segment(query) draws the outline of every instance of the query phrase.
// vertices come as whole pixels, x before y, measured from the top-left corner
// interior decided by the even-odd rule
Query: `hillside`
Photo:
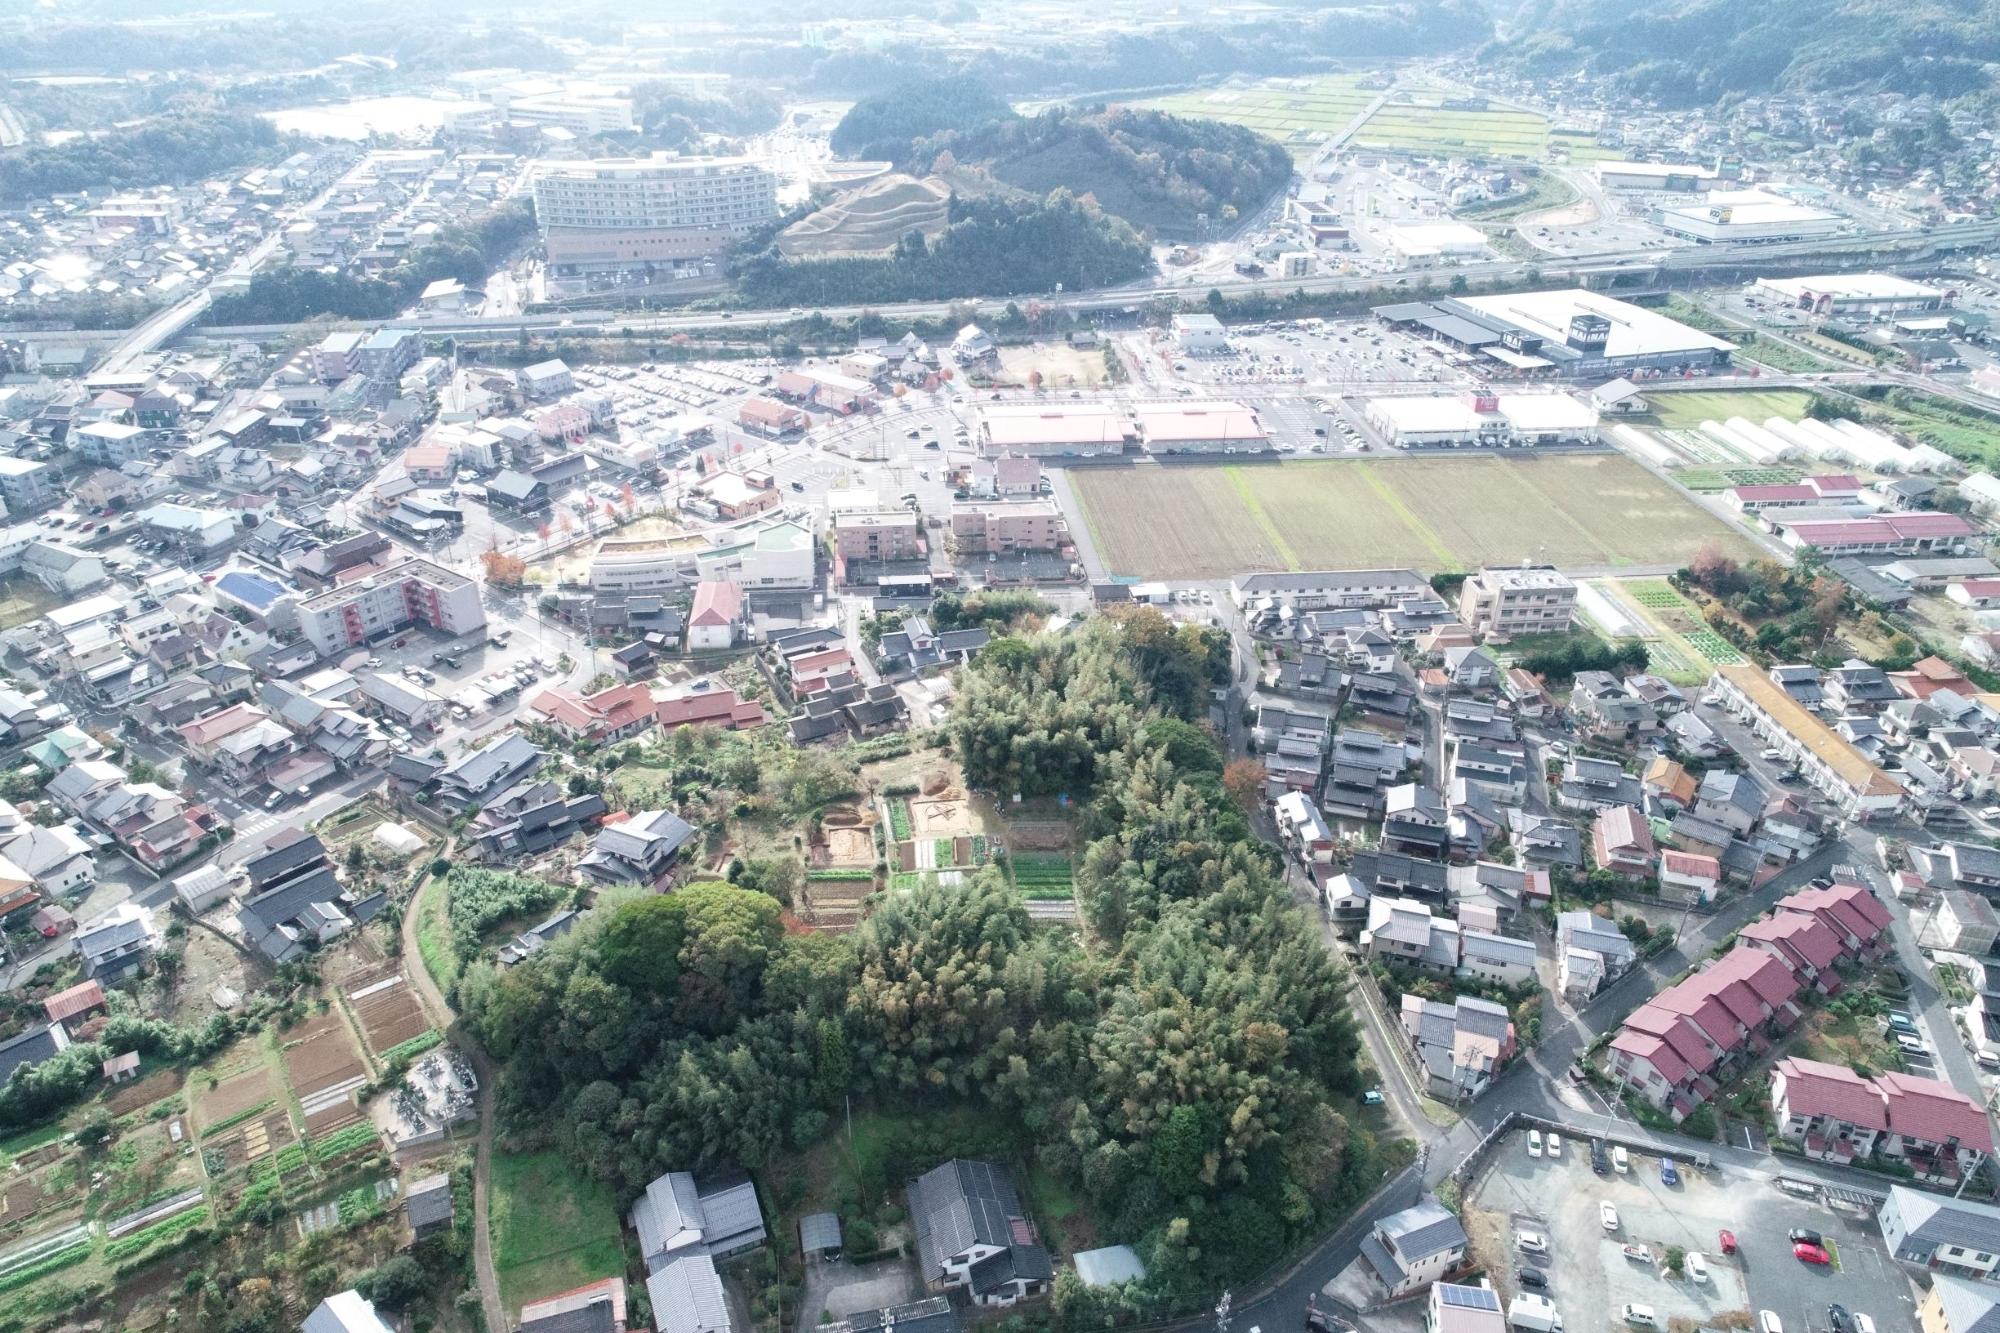
[[[1628,91],[1669,104],[1700,105],[1728,93],[1846,89],[1862,95],[1879,87],[1951,98],[1988,87],[1982,63],[2000,60],[2000,2],[1976,0],[1956,4],[1934,0],[1689,0],[1526,0],[1504,29],[1518,36],[1492,45],[1481,55],[1536,77],[1558,78],[1578,71],[1616,76]]]
[[[1196,235],[1202,217],[1221,227],[1260,207],[1290,181],[1293,164],[1282,146],[1247,129],[1215,122],[1188,120],[1159,111],[1119,108],[1078,111],[1055,108],[1029,119],[1007,110],[975,126],[957,114],[954,123],[898,143],[870,137],[866,131],[892,117],[874,98],[856,105],[835,135],[835,142],[866,142],[869,151],[892,159],[914,176],[972,171],[1038,199],[1057,189],[1093,198],[1105,212],[1171,240]],[[904,126],[927,124],[942,117],[920,97],[895,115]],[[860,127],[843,137],[851,121]]]
[[[947,131],[973,129],[1015,115],[1011,107],[979,80],[962,75],[903,83],[890,93],[862,99],[852,107],[830,134],[832,152],[845,157],[882,158],[900,161],[911,142]]]
[[[942,232],[947,224],[951,189],[937,178],[920,179],[894,172],[850,192],[782,231],[776,243],[777,251],[788,259],[878,256],[892,252],[903,237],[913,231],[930,240]]]

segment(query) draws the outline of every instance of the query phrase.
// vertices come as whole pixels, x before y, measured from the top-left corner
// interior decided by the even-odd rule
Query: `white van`
[[[1852,1322],[1856,1333],[1877,1333],[1876,1327],[1871,1317],[1864,1313],[1857,1313],[1851,1315]]]
[[[1703,1256],[1698,1252],[1687,1252],[1684,1261],[1685,1270],[1690,1280],[1699,1283],[1707,1283],[1709,1279],[1709,1271]]]
[[[1624,1322],[1631,1326],[1643,1328],[1658,1328],[1660,1324],[1652,1307],[1641,1305],[1627,1304],[1622,1307],[1622,1315]]]
[[[1784,1333],[1780,1318],[1772,1311],[1767,1309],[1759,1312],[1758,1319],[1758,1325],[1759,1333]]]

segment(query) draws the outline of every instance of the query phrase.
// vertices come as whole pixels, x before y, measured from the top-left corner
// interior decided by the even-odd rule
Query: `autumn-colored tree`
[[[636,508],[636,493],[631,483],[627,481],[621,486],[620,501],[628,514]]]
[[[518,587],[524,582],[526,563],[524,559],[492,548],[480,556],[484,569],[486,581],[497,586]]]
[[[1741,567],[1715,543],[1709,541],[1700,548],[1688,566],[1689,575],[1696,584],[1712,594],[1726,596],[1740,586],[1742,574]]]
[[[548,522],[545,520],[538,524],[537,533],[544,547],[546,547],[552,534],[552,530]]]
[[[1225,766],[1222,778],[1223,787],[1247,812],[1254,809],[1265,788],[1267,773],[1265,766],[1258,759],[1245,758],[1234,760]]]
[[[1040,370],[1031,370],[1027,376],[1027,383],[1031,390],[1039,392],[1043,383],[1043,376]]]

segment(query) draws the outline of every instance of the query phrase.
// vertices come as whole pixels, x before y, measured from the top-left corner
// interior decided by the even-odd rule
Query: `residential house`
[[[1412,1294],[1464,1265],[1469,1239],[1457,1216],[1428,1194],[1411,1207],[1378,1219],[1360,1244],[1362,1257],[1390,1298]]]
[[[988,1162],[952,1159],[908,1184],[907,1193],[922,1279],[932,1291],[964,1288],[972,1302],[986,1306],[1010,1306],[1023,1297],[1044,1294],[1052,1284],[1053,1272],[1048,1251],[1038,1243],[1007,1168]]]
[[[40,1027],[31,1027],[16,1036],[0,1042],[0,1086],[4,1086],[18,1069],[32,1069],[68,1048],[71,1044],[68,1034],[59,1023]]]
[[[91,979],[70,987],[47,997],[44,1002],[45,1013],[50,1023],[59,1025],[73,1036],[94,1014],[108,1013],[108,1007],[101,981]]]
[[[1765,803],[1765,795],[1749,775],[1721,770],[1711,770],[1703,776],[1693,811],[1698,817],[1726,828],[1735,835],[1746,835],[1753,829]]]
[[[1889,1128],[1888,1109],[1881,1092],[1872,1081],[1843,1066],[1792,1056],[1777,1062],[1770,1074],[1773,1125],[1779,1135],[1814,1159],[1847,1164],[1872,1158],[1879,1139]]]
[[[144,909],[127,902],[91,925],[80,927],[75,934],[75,945],[86,976],[99,981],[116,981],[136,971],[157,946],[158,938]]]
[[[1600,811],[1619,806],[1638,806],[1644,797],[1638,780],[1626,773],[1616,761],[1585,756],[1572,756],[1564,766],[1559,784],[1553,795],[1556,806],[1564,809],[1583,812]]]
[[[450,1228],[454,1213],[450,1176],[439,1173],[410,1182],[405,1192],[403,1207],[413,1240],[421,1241],[443,1233]]]
[[[1718,890],[1722,876],[1721,862],[1714,856],[1668,849],[1659,852],[1658,881],[1662,894],[1678,897],[1681,901],[1710,902]]]
[[[1507,1333],[1509,1326],[1498,1295],[1490,1285],[1469,1286],[1438,1282],[1431,1287],[1424,1317],[1424,1333]]]
[[[713,726],[728,730],[745,730],[764,725],[770,720],[762,705],[757,700],[740,698],[733,689],[723,687],[692,693],[682,697],[657,700],[655,707],[656,718],[661,729],[670,733],[683,726]]]
[[[628,1333],[625,1283],[622,1275],[603,1279],[541,1300],[525,1303],[520,1310],[518,1333]]]
[[[657,725],[657,708],[650,692],[643,684],[625,683],[585,695],[560,687],[545,689],[528,702],[529,711],[569,739],[605,745],[642,734]]]
[[[1505,936],[1492,931],[1466,928],[1460,930],[1460,961],[1456,972],[1459,976],[1509,987],[1521,985],[1535,979],[1536,948],[1532,940]]]
[[[715,1260],[762,1244],[766,1235],[753,1182],[739,1170],[699,1182],[690,1173],[674,1172],[655,1179],[633,1206],[630,1217],[648,1274],[646,1282],[656,1327],[664,1333],[730,1333],[734,1325]]]
[[[1876,1216],[1888,1248],[1897,1260],[1927,1269],[1992,1282],[2000,1272],[2000,1207],[1963,1198],[1952,1198],[1893,1183]]]
[[[1523,864],[1534,867],[1580,869],[1583,864],[1581,837],[1575,827],[1559,819],[1518,809],[1510,809],[1507,813],[1510,836]]]
[[[1947,1273],[1938,1273],[1933,1277],[1930,1289],[1918,1306],[1916,1322],[1922,1333],[2000,1333],[2000,1289],[1988,1282],[1967,1280]]]
[[[1459,966],[1459,927],[1453,920],[1433,916],[1426,904],[1408,899],[1371,895],[1368,907],[1368,923],[1359,940],[1366,957],[1405,964],[1437,975],[1452,975]]]
[[[437,775],[440,802],[450,808],[474,811],[538,769],[544,757],[541,751],[523,736],[509,733],[497,736],[479,748],[446,765]]]
[[[1631,940],[1611,921],[1587,911],[1570,911],[1558,915],[1556,937],[1559,993],[1572,1005],[1582,1004],[1628,971],[1638,958]]]
[[[1474,997],[1459,996],[1450,1002],[1427,1000],[1408,992],[1401,997],[1401,1020],[1405,1036],[1409,1039],[1424,1070],[1430,1095],[1456,1104],[1480,1096],[1515,1053],[1515,1031],[1504,1006]]]
[[[1881,1143],[1881,1154],[1911,1168],[1918,1180],[1952,1185],[1972,1175],[1993,1151],[1994,1143],[1991,1124],[1984,1104],[1941,1080],[1892,1071],[1879,1074],[1874,1081],[1888,1105],[1888,1129]]]
[[[1307,794],[1300,791],[1287,791],[1273,803],[1273,813],[1281,842],[1293,852],[1303,864],[1323,866],[1331,863],[1337,842],[1323,815]]]
[[[1779,911],[1769,917],[1751,923],[1738,932],[1738,940],[1750,946],[1764,950],[1791,969],[1802,981],[1828,996],[1838,993],[1844,983],[1834,965],[1847,955],[1838,936],[1810,913]]]
[[[607,819],[596,836],[591,851],[582,858],[577,867],[586,877],[600,883],[657,883],[671,868],[681,850],[696,837],[696,829],[670,810],[641,811],[623,819]]]
[[[376,1312],[373,1304],[354,1290],[346,1290],[327,1297],[312,1310],[300,1326],[301,1333],[393,1333],[392,1329]]]
[[[1639,880],[1650,879],[1654,872],[1655,845],[1649,823],[1635,806],[1619,805],[1601,811],[1593,823],[1592,844],[1595,867],[1623,878]]]
[[[692,608],[687,621],[687,643],[689,652],[725,651],[743,639],[748,631],[743,592],[740,586],[728,580],[705,580],[697,585]]]
[[[1837,883],[1825,889],[1805,889],[1786,896],[1774,905],[1778,913],[1794,912],[1808,914],[1826,926],[1841,942],[1843,951],[1863,960],[1878,958],[1890,946],[1887,936],[1890,920],[1888,912],[1869,890],[1859,885]]]

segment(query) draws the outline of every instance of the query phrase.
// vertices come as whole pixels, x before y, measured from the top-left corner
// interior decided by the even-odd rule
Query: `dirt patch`
[[[1007,826],[1008,845],[1015,850],[1064,850],[1070,846],[1071,830],[1067,823],[1056,821],[1036,821],[1023,820],[1009,822]]]
[[[341,1025],[322,1029],[304,1040],[287,1045],[283,1056],[287,1074],[296,1093],[303,1100],[349,1080],[366,1078],[366,1070],[348,1035]]]
[[[379,1057],[394,1047],[429,1030],[430,1025],[408,983],[398,976],[393,983],[355,998],[350,991],[350,1004],[361,1024],[371,1051]]]
[[[144,1108],[179,1091],[184,1081],[184,1074],[178,1069],[161,1070],[119,1088],[107,1099],[106,1104],[112,1116],[122,1116]]]
[[[861,919],[864,900],[876,889],[872,877],[847,880],[814,880],[807,883],[802,905],[803,919],[822,930],[843,931],[853,928]]]
[[[867,821],[861,812],[850,806],[834,806],[822,812],[821,820],[823,828],[852,828],[864,825]]]
[[[306,1137],[311,1140],[319,1140],[337,1131],[362,1120],[363,1116],[351,1097],[341,1100],[307,1117],[306,1122]]]
[[[919,837],[946,837],[975,832],[967,803],[961,799],[925,799],[910,801],[909,808],[912,835]]]
[[[195,1100],[200,1120],[205,1126],[222,1123],[270,1100],[274,1092],[268,1068],[261,1066],[223,1080],[215,1087],[203,1090]]]
[[[875,861],[875,843],[871,830],[864,828],[840,828],[828,827],[824,829],[828,863],[833,865],[867,866]]]

